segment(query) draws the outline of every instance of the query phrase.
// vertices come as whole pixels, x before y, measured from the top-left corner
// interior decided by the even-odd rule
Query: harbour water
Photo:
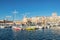
[[[25,30],[17,31],[13,31],[13,30],[9,28],[4,28],[6,29],[0,29],[0,40],[60,40],[60,31],[58,30],[50,29],[46,29],[34,30],[29,31]]]

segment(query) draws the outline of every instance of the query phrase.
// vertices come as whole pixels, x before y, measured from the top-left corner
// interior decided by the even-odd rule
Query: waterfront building
[[[26,24],[28,20],[28,19],[25,15],[22,21],[23,24]]]
[[[24,17],[21,22],[20,20],[15,21],[17,20],[14,21],[16,25],[22,25],[20,24],[29,25],[33,25],[31,24],[38,25],[36,24],[42,25],[40,24],[45,25],[48,23],[53,24],[60,24],[60,16],[57,16],[57,13],[55,11],[54,14],[53,12],[51,16],[38,16],[29,18],[25,16]],[[5,20],[0,20],[0,26],[2,24],[3,25],[7,24],[8,25],[13,25],[14,24],[13,21]]]

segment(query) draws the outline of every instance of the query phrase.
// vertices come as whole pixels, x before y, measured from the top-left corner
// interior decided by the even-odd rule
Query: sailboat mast
[[[13,20],[14,24],[15,22],[16,18],[15,20],[16,16],[17,13],[19,13],[15,10],[13,13]]]

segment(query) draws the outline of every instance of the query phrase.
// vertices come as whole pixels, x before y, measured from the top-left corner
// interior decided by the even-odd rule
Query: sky
[[[56,12],[58,16],[59,14],[60,16],[60,0],[0,0],[0,20],[3,19],[5,19],[7,15],[8,16],[12,16],[9,18],[7,18],[13,20],[13,16],[14,14],[13,13],[15,9],[18,13],[16,15],[15,19],[19,20],[23,20],[22,19],[25,14],[28,18],[29,17],[42,16],[51,16],[53,12]]]

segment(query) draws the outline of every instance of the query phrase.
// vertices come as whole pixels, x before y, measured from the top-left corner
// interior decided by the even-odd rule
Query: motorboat
[[[22,30],[22,28],[17,26],[13,26],[12,29],[18,31],[18,30]]]
[[[34,26],[30,26],[26,28],[24,29],[26,30],[35,30],[37,28]]]
[[[0,26],[1,29],[5,28],[5,26]]]

